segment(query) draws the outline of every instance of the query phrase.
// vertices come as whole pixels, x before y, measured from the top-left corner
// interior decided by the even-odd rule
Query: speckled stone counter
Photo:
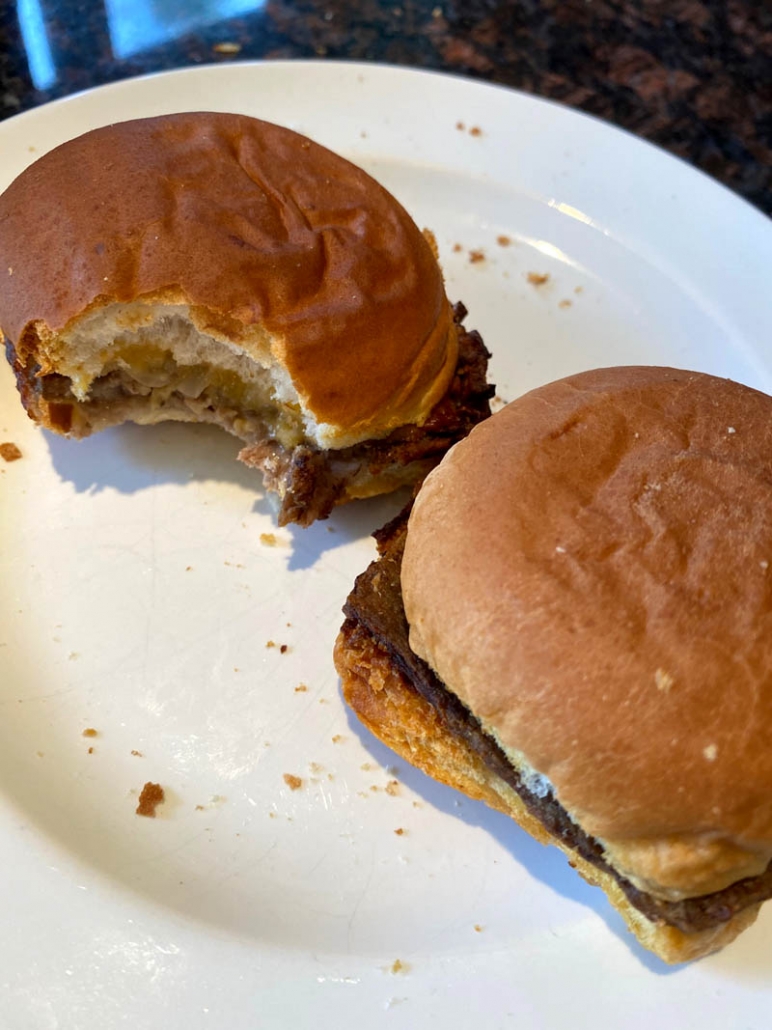
[[[772,214],[772,5],[765,0],[458,0],[391,3],[296,0],[28,0],[21,4],[0,3],[0,119],[71,92],[130,76],[201,63],[250,59],[303,58],[377,61],[440,70],[502,84],[583,109],[650,140],[708,172],[766,212]]]

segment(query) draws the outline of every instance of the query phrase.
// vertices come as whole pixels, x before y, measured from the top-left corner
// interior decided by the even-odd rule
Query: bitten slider
[[[196,421],[218,424],[245,442],[239,457],[264,473],[266,485],[282,499],[279,521],[305,524],[329,514],[334,505],[418,481],[450,445],[489,412],[485,349],[479,336],[462,328],[463,308],[449,305],[431,239],[422,234],[399,203],[361,169],[294,131],[241,115],[198,112],[135,120],[93,130],[53,150],[25,170],[0,197],[0,323],[23,402],[31,417],[53,431],[76,437],[123,422]]]

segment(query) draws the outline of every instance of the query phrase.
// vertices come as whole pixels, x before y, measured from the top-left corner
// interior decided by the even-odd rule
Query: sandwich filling
[[[382,438],[368,439],[344,448],[324,448],[282,369],[267,361],[261,365],[211,337],[204,338],[179,312],[168,310],[163,324],[125,334],[123,339],[88,348],[68,348],[70,365],[59,360],[55,370],[20,361],[10,341],[5,344],[26,407],[39,422],[76,438],[127,421],[148,424],[171,420],[210,423],[220,426],[244,442],[239,459],[263,472],[266,487],[280,497],[279,523],[307,524],[328,516],[337,503],[391,490],[427,475],[451,445],[490,413],[489,399],[494,389],[486,383],[488,353],[478,333],[463,328],[466,309],[458,303],[453,311],[458,340],[458,359],[450,387],[423,423],[401,426]]]
[[[444,732],[477,756],[494,775],[514,790],[551,838],[574,851],[580,858],[613,877],[631,905],[653,924],[667,924],[685,933],[696,933],[726,924],[741,912],[772,897],[772,864],[760,875],[744,878],[716,892],[674,901],[657,897],[635,886],[609,862],[601,843],[577,825],[556,798],[548,782],[537,776],[524,776],[511,763],[499,745],[455,694],[448,690],[432,669],[409,648],[409,630],[403,605],[400,574],[408,518],[405,513],[376,534],[381,556],[358,578],[344,608],[346,619],[341,632],[341,648],[351,666],[360,662],[372,669],[380,666],[399,677],[402,686],[420,696],[431,707]]]

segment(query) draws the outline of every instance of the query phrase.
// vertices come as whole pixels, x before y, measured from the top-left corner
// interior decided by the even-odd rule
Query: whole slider
[[[772,397],[727,380],[666,368],[631,367],[591,370],[528,392],[471,432],[424,482],[409,517],[390,524],[378,535],[381,556],[356,582],[335,651],[345,697],[363,722],[397,752],[436,778],[508,813],[538,840],[560,846],[583,877],[602,888],[642,944],[670,963],[694,959],[724,946],[753,922],[772,885]]]

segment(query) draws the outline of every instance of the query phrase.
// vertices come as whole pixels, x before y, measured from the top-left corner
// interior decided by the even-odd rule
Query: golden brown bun
[[[675,927],[650,920],[630,904],[616,880],[609,874],[586,861],[557,837],[552,836],[528,810],[518,794],[503,780],[490,771],[476,752],[461,739],[446,732],[434,708],[408,685],[388,657],[369,640],[353,641],[344,628],[336,642],[335,661],[341,677],[344,696],[364,724],[390,748],[432,777],[507,814],[540,843],[555,845],[563,850],[572,866],[590,883],[603,889],[641,944],[670,964],[698,959],[727,945],[756,919],[760,906],[753,905],[717,927],[687,934]]]
[[[100,312],[124,325],[148,316],[135,304],[175,306],[199,331],[266,366],[273,364],[288,374],[298,403],[320,446],[344,447],[424,419],[449,386],[456,360],[456,336],[438,265],[430,245],[398,202],[369,176],[349,162],[292,131],[238,114],[185,113],[108,125],[70,141],[34,163],[0,196],[0,324],[22,366],[36,361],[45,372],[71,373],[66,351],[78,341],[79,325]],[[86,393],[97,357],[90,353],[85,371],[74,368],[75,383]]]
[[[517,767],[548,782],[575,822],[604,845],[608,862],[642,889],[667,900],[706,894],[765,869],[772,857],[772,542],[772,398],[729,381],[674,369],[632,367],[591,371],[533,390],[481,425],[451,451],[421,489],[410,520],[402,572],[403,593],[413,648],[477,716]]]

